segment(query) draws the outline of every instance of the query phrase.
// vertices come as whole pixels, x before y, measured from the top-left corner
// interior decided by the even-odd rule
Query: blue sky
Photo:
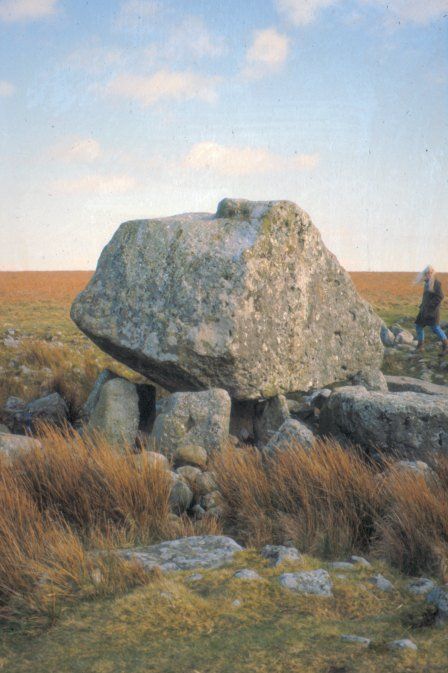
[[[415,270],[429,263],[448,272],[448,0],[224,0],[0,0],[0,269],[93,269],[101,250],[122,220],[192,211],[213,211],[223,196],[259,199],[291,199],[309,212],[327,244],[349,270]]]

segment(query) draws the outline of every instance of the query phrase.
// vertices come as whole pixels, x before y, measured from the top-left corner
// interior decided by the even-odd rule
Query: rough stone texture
[[[353,555],[349,558],[349,562],[355,565],[359,565],[359,566],[367,568],[372,568],[371,564],[368,560],[363,557],[355,555]]]
[[[62,425],[68,420],[68,408],[64,399],[57,393],[53,393],[27,403],[22,399],[15,397],[8,398],[3,411],[6,422],[11,431],[15,434],[35,431],[38,422],[43,422],[55,425]]]
[[[73,304],[71,315],[76,324],[104,351],[169,390],[200,390],[212,387],[225,388],[235,399],[257,399],[296,390],[306,390],[343,379],[367,365],[378,368],[384,354],[380,338],[381,320],[358,294],[349,276],[323,244],[319,233],[306,213],[291,202],[254,202],[226,199],[220,203],[216,214],[185,214],[162,219],[132,221],[123,223],[101,254],[95,275]]]
[[[414,341],[414,335],[409,332],[405,330],[403,330],[397,334],[395,338],[395,343],[400,344],[412,345]]]
[[[448,584],[443,587],[437,587],[431,590],[427,596],[426,600],[437,607],[438,611],[437,615],[439,620],[444,622],[448,620]]]
[[[351,379],[351,384],[355,386],[359,385],[364,386],[367,390],[388,392],[388,386],[384,374],[378,369],[365,369],[356,373]]]
[[[217,486],[214,480],[212,475],[208,472],[204,472],[197,476],[195,483],[195,490],[198,495],[204,495],[204,496],[217,490]]]
[[[300,560],[301,557],[299,551],[294,547],[289,547],[281,545],[265,545],[260,552],[261,556],[269,560],[269,565],[275,567],[285,562],[294,562]]]
[[[391,642],[387,644],[388,649],[395,650],[411,650],[415,651],[418,649],[416,644],[412,640],[408,639],[402,639],[396,640]]]
[[[188,444],[179,447],[174,454],[174,463],[175,467],[180,467],[190,465],[205,468],[207,463],[208,457],[206,450],[202,447],[197,445]]]
[[[322,569],[297,572],[293,573],[285,573],[280,576],[279,581],[282,586],[290,590],[310,595],[316,595],[326,597],[332,596],[332,584],[328,572]]]
[[[329,563],[329,567],[333,570],[344,571],[353,571],[356,569],[355,565],[349,562],[337,561]]]
[[[377,574],[369,580],[375,587],[381,591],[386,592],[390,592],[394,590],[393,584],[386,578],[382,574]]]
[[[407,592],[413,595],[426,595],[434,589],[435,585],[434,581],[428,578],[421,577],[413,580],[407,584],[406,588]]]
[[[34,449],[42,448],[42,444],[39,440],[22,435],[9,434],[5,433],[0,433],[0,455],[5,458],[9,462],[22,453],[26,453]]]
[[[213,389],[193,393],[183,392],[172,394],[167,400],[163,407],[163,412],[156,417],[150,440],[158,448],[169,454],[175,454],[178,449],[183,446],[194,445],[202,447],[208,452],[212,450],[221,448],[228,437],[229,431],[231,402],[228,393],[222,389]]]
[[[255,440],[258,446],[262,446],[266,445],[283,424],[290,416],[289,408],[286,399],[283,395],[279,395],[259,403],[255,407],[254,428]]]
[[[400,376],[386,375],[385,377],[389,392],[413,392],[422,393],[430,395],[443,395],[448,396],[448,386],[436,384],[419,379],[405,376]]]
[[[380,332],[380,337],[382,342],[385,347],[393,347],[395,342],[395,337],[394,333],[390,330],[388,329],[386,325],[382,325]]]
[[[261,577],[255,570],[246,568],[236,572],[233,578],[245,581],[255,581],[263,579]]]
[[[266,453],[270,455],[274,455],[279,452],[293,448],[299,445],[306,449],[310,449],[313,445],[315,438],[311,430],[303,423],[297,420],[289,419],[282,424],[282,425],[268,443],[265,448]]]
[[[322,411],[320,417],[320,432],[324,435],[335,435],[338,439],[345,440],[388,452],[396,452],[408,458],[417,458],[426,451],[448,451],[448,399],[442,396],[433,396],[411,392],[395,393],[387,393],[368,391],[361,386],[340,388],[332,394]]]
[[[314,391],[308,395],[303,397],[303,401],[312,409],[321,409],[324,405],[331,394],[332,390],[328,388],[322,388]]]
[[[151,465],[156,465],[160,466],[164,470],[169,471],[170,469],[169,462],[167,458],[163,454],[156,452],[150,451],[146,451],[141,454],[137,454],[133,456],[134,460],[143,457],[143,460],[145,460]]]
[[[187,465],[182,467],[181,467],[176,470],[177,474],[187,483],[189,487],[193,490],[195,489],[195,483],[198,476],[202,474],[201,470],[193,466]]]
[[[108,369],[105,369],[99,374],[91,391],[86,401],[82,407],[80,413],[81,418],[84,422],[88,422],[92,413],[98,402],[103,385],[112,379],[117,378],[117,374]]]
[[[170,506],[174,513],[180,514],[188,510],[193,500],[193,493],[189,486],[181,479],[176,479],[173,483],[170,494],[169,500]]]
[[[148,570],[156,566],[160,566],[163,571],[188,570],[199,568],[217,568],[231,562],[236,553],[244,549],[232,539],[225,536],[206,536],[187,537],[146,547],[121,550],[117,553],[124,558],[137,560]]]
[[[139,400],[136,385],[122,378],[117,377],[105,383],[101,389],[98,401],[91,414],[87,427],[90,432],[100,432],[113,445],[134,444],[138,432],[140,419],[139,408]]]

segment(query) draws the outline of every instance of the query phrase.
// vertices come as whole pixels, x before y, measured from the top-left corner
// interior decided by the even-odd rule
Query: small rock
[[[181,476],[183,480],[185,480],[189,487],[194,491],[195,489],[195,485],[197,477],[202,474],[201,469],[197,468],[190,465],[186,465],[181,467],[176,470],[176,473]]]
[[[193,573],[193,574],[187,577],[187,580],[191,582],[195,582],[199,581],[203,579],[203,575],[200,573]]]
[[[292,562],[300,560],[301,557],[299,551],[294,547],[289,547],[281,545],[265,545],[260,552],[261,556],[269,560],[269,565],[275,567],[285,562]]]
[[[239,599],[235,599],[232,603],[233,606],[236,607],[240,607],[241,605],[241,601]]]
[[[365,646],[369,646],[372,640],[368,638],[355,635],[348,634],[344,634],[342,635],[341,636],[341,640],[345,642],[356,644],[359,644]]]
[[[373,577],[369,579],[369,582],[375,585],[375,587],[384,592],[390,592],[394,590],[393,584],[381,574],[378,574]]]
[[[158,452],[150,451],[146,451],[141,454],[135,454],[138,455],[142,455],[147,460],[150,465],[158,465],[165,470],[169,470],[170,468],[168,459],[162,454]]]
[[[438,612],[437,616],[440,621],[444,621],[448,620],[448,584],[443,587],[436,587],[429,592],[426,599],[430,604],[436,605]]]
[[[351,571],[355,570],[355,565],[349,562],[331,562],[329,565],[330,569],[342,571],[343,570],[347,571]]]
[[[309,595],[316,595],[324,597],[328,597],[332,596],[332,584],[328,572],[322,568],[317,570],[296,572],[297,573],[285,573],[280,576],[279,581],[282,586],[290,590]]]
[[[395,335],[392,331],[388,329],[386,325],[382,325],[380,333],[381,340],[384,346],[389,348],[394,346],[395,339]]]
[[[187,510],[190,506],[193,500],[193,494],[188,485],[179,479],[174,482],[172,487],[169,500],[172,510],[176,513],[181,513]]]
[[[221,506],[222,501],[222,497],[220,491],[213,491],[201,497],[201,503],[200,503],[205,510],[209,511]]]
[[[424,595],[429,593],[435,587],[435,583],[431,579],[422,577],[424,578],[418,578],[413,580],[407,584],[406,589],[408,592],[414,595]]]
[[[331,396],[332,390],[328,388],[323,388],[314,391],[303,398],[303,401],[307,404],[312,408],[321,409],[325,403],[327,399]]]
[[[236,572],[234,575],[234,578],[242,580],[247,581],[261,580],[262,578],[261,577],[255,570],[246,568]]]
[[[287,419],[274,435],[266,446],[264,451],[269,455],[275,455],[276,453],[295,448],[299,446],[306,449],[312,448],[315,438],[313,432],[303,423],[294,419]]]
[[[195,482],[195,489],[196,493],[200,496],[204,496],[217,490],[216,484],[210,472],[205,472],[197,475]]]
[[[205,469],[208,458],[207,452],[203,447],[196,445],[188,444],[180,446],[175,452],[174,457],[174,463],[175,467],[192,466]]]
[[[388,392],[388,387],[385,376],[379,369],[364,369],[355,374],[350,380],[353,385],[363,385],[367,390]]]
[[[409,332],[405,330],[403,330],[396,335],[395,340],[397,344],[401,344],[412,345],[414,340],[414,336]]]
[[[368,560],[363,557],[355,555],[353,555],[349,558],[349,562],[354,564],[356,565],[357,564],[366,568],[372,568],[371,564]]]
[[[257,446],[262,446],[266,445],[290,415],[288,404],[286,399],[283,395],[279,395],[264,401],[258,403],[255,408],[254,427],[255,439]]]
[[[405,649],[414,651],[418,649],[415,643],[409,639],[399,639],[401,640],[396,640],[388,643],[387,645],[388,649],[395,650],[405,650]]]

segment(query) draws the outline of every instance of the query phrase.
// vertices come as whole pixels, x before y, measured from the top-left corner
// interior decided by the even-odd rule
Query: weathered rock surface
[[[57,393],[53,393],[27,403],[16,397],[9,397],[3,410],[6,422],[13,433],[22,433],[35,431],[38,423],[43,422],[59,426],[64,424],[68,418],[68,408],[64,399]]]
[[[22,453],[26,453],[34,449],[42,448],[42,444],[39,440],[22,435],[9,434],[5,433],[0,433],[0,455],[7,459],[8,462],[12,460]]]
[[[289,547],[282,545],[266,545],[261,549],[260,553],[262,557],[266,558],[271,566],[276,567],[285,562],[294,562],[300,560],[300,554],[297,548],[293,547]]]
[[[156,566],[161,567],[163,571],[186,570],[200,568],[217,568],[231,562],[236,553],[244,549],[232,539],[225,536],[206,536],[187,537],[146,547],[121,550],[117,553],[122,557],[128,559],[136,559],[148,570]]]
[[[364,386],[368,390],[388,392],[388,386],[384,374],[378,369],[365,369],[356,373],[350,380],[352,385],[356,386],[359,385]]]
[[[407,592],[413,595],[426,595],[434,589],[435,585],[434,581],[428,578],[422,577],[410,581],[406,587]]]
[[[262,446],[266,445],[281,426],[290,416],[289,408],[286,399],[283,395],[279,395],[259,403],[255,407],[254,428],[255,440],[258,446]]]
[[[196,445],[203,448],[208,452],[212,450],[221,448],[228,437],[229,431],[231,402],[228,393],[221,389],[213,389],[194,393],[183,392],[172,394],[166,401],[160,414],[156,418],[149,442],[169,454],[175,454],[180,447]]]
[[[139,401],[136,385],[122,378],[117,377],[106,382],[101,388],[97,403],[92,412],[87,426],[90,432],[100,432],[113,445],[127,444],[132,445],[135,441],[138,432],[140,420]]]
[[[443,587],[436,587],[429,592],[426,599],[428,602],[436,606],[438,611],[437,616],[439,620],[444,622],[448,621],[448,584]]]
[[[316,595],[326,597],[332,596],[332,585],[330,577],[327,571],[322,569],[317,570],[303,571],[292,573],[283,573],[279,579],[281,585],[290,590],[309,595]]]
[[[203,468],[205,469],[208,459],[208,455],[206,451],[202,446],[187,444],[179,447],[174,454],[174,463],[175,467],[180,467],[189,465]]]
[[[388,328],[386,325],[382,325],[380,332],[380,334],[381,340],[384,346],[389,347],[393,347],[395,342],[395,337],[394,333],[390,330]]]
[[[181,479],[175,479],[172,486],[169,499],[170,506],[174,513],[180,514],[188,510],[193,500],[193,493],[189,486]]]
[[[448,396],[448,386],[436,384],[420,379],[404,376],[400,376],[386,375],[385,378],[389,392],[413,392],[422,393],[430,395],[443,395]]]
[[[410,650],[415,651],[418,649],[416,644],[412,640],[408,639],[401,639],[399,640],[392,641],[387,644],[388,649],[395,650]]]
[[[282,451],[293,449],[298,446],[308,449],[312,447],[315,440],[313,432],[302,422],[292,419],[287,419],[267,444],[265,450],[268,455],[274,455]]]
[[[98,403],[101,391],[105,383],[113,379],[117,378],[117,374],[108,369],[105,369],[99,374],[89,395],[86,401],[81,408],[80,415],[84,422],[88,422],[94,409]]]
[[[394,588],[393,584],[386,578],[382,574],[377,574],[369,580],[375,587],[381,591],[386,592],[393,592]]]
[[[254,570],[249,568],[245,568],[238,571],[234,574],[234,578],[245,581],[258,581],[262,579],[260,575]]]
[[[448,451],[448,397],[409,392],[397,393],[388,393],[369,391],[360,386],[340,388],[333,393],[322,410],[320,417],[320,432],[325,435],[334,435],[343,441],[348,440],[352,442],[389,452],[397,452],[408,458],[418,458],[426,451],[437,450]]]
[[[371,644],[371,639],[365,637],[349,634],[345,634],[341,635],[341,641],[349,643],[362,645],[367,647]]]
[[[349,276],[323,244],[319,233],[306,213],[291,202],[254,202],[226,199],[220,203],[216,214],[185,214],[162,219],[132,221],[123,223],[101,254],[95,275],[73,304],[71,314],[74,321],[100,348],[167,389],[185,391],[224,387],[235,399],[257,399],[296,390],[306,390],[340,380],[366,366],[378,367],[384,354],[380,338],[381,321],[366,302],[360,298]]]

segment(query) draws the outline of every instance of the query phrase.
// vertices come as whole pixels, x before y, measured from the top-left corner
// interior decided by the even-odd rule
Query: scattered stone
[[[408,639],[399,639],[401,640],[396,640],[388,643],[387,645],[388,649],[393,650],[411,650],[415,651],[418,649],[416,644],[412,640]]]
[[[394,346],[395,341],[395,337],[394,333],[390,330],[388,329],[386,325],[382,325],[380,332],[380,337],[382,342],[385,347],[389,347],[390,348]]]
[[[413,580],[407,584],[406,589],[410,594],[415,595],[425,595],[429,593],[435,587],[435,583],[431,579],[422,577]]]
[[[308,215],[294,204],[286,201],[253,202],[242,200],[223,199],[215,214],[188,214],[123,223],[103,252],[93,278],[73,303],[71,315],[78,326],[107,353],[169,390],[192,390],[224,387],[235,399],[257,399],[325,385],[354,373],[365,366],[379,367],[384,351],[379,337],[382,321],[358,294],[352,281],[323,243]]]
[[[230,537],[205,535],[201,536],[181,538],[146,547],[119,550],[119,556],[129,560],[138,560],[148,571],[158,565],[163,571],[180,570],[189,570],[197,568],[217,568],[231,562],[235,554],[244,549]]]
[[[136,385],[123,378],[116,377],[103,384],[101,388],[96,406],[92,410],[87,427],[89,431],[101,433],[112,445],[134,445],[138,431],[140,418],[139,411],[139,400]]]
[[[366,559],[363,557],[355,555],[353,555],[349,558],[349,562],[356,565],[359,565],[366,568],[371,568],[372,566],[370,562]]]
[[[217,508],[219,508],[222,504],[222,497],[220,491],[213,491],[206,494],[201,497],[200,503],[204,509],[208,512]]]
[[[261,577],[255,570],[246,568],[236,572],[233,578],[242,580],[247,581],[261,580],[262,578]]]
[[[290,416],[289,409],[286,398],[281,394],[263,402],[259,402],[255,408],[254,427],[255,441],[258,447],[266,445],[282,425]]]
[[[269,560],[269,565],[275,567],[285,562],[294,562],[300,560],[301,556],[297,548],[280,545],[265,545],[260,552],[261,556]]]
[[[396,335],[395,340],[397,344],[400,344],[413,345],[414,337],[411,333],[405,330],[402,330]]]
[[[304,423],[294,419],[287,419],[282,425],[278,431],[274,435],[266,446],[264,451],[269,455],[273,455],[286,450],[301,447],[305,449],[311,449],[314,443],[315,437],[313,433]]]
[[[398,376],[386,375],[385,377],[389,392],[411,392],[422,393],[430,395],[443,395],[448,396],[448,386],[431,383],[423,380],[406,376]]]
[[[370,583],[374,584],[375,587],[381,591],[386,592],[390,592],[394,590],[393,584],[381,574],[378,574],[368,580]]]
[[[351,383],[355,386],[359,385],[364,386],[368,390],[388,392],[388,386],[384,374],[378,369],[365,369],[360,371],[350,379]]]
[[[193,466],[205,469],[207,464],[208,456],[207,451],[202,446],[187,444],[179,447],[174,454],[174,463],[175,467],[188,466]]]
[[[349,562],[331,562],[330,564],[329,562],[329,567],[334,570],[343,571],[354,571],[355,569],[355,565]]]
[[[4,457],[10,463],[18,456],[36,449],[41,449],[42,445],[39,440],[22,435],[18,435],[6,433],[0,433],[0,455]]]
[[[368,391],[361,386],[340,388],[333,393],[322,410],[320,417],[320,432],[325,435],[333,435],[342,441],[348,441],[387,452],[400,453],[406,457],[418,458],[423,450],[448,451],[448,398],[444,397],[411,392],[395,393],[388,393]]]
[[[240,607],[242,603],[241,602],[239,599],[235,599],[232,603],[233,606],[236,607]]]
[[[199,468],[189,465],[181,467],[176,470],[177,474],[181,476],[183,479],[194,492],[195,489],[195,483],[198,476],[202,474],[201,470]]]
[[[156,417],[150,440],[169,454],[174,454],[182,446],[198,446],[203,448],[208,452],[222,447],[229,435],[229,428],[231,403],[228,393],[220,388],[197,392],[181,392],[170,395],[164,405],[162,413]]]
[[[150,451],[145,451],[139,454],[133,454],[132,456],[134,460],[140,462],[140,464],[145,461],[152,466],[160,466],[161,469],[168,471],[170,470],[169,460],[162,454],[158,452]]]
[[[344,634],[342,635],[341,636],[341,640],[345,642],[362,645],[367,647],[371,644],[371,639],[368,638],[355,635],[348,634]]]
[[[332,596],[332,585],[330,577],[327,571],[322,569],[297,572],[293,573],[285,573],[280,576],[279,581],[282,586],[290,590],[310,595],[316,595],[326,597]]]
[[[203,579],[203,575],[200,573],[193,573],[193,574],[187,577],[187,580],[191,582],[195,582],[200,581]]]
[[[448,620],[448,585],[441,587],[436,587],[429,592],[426,599],[428,602],[436,606],[438,610],[437,616],[439,621],[443,621],[444,622]]]
[[[210,493],[217,491],[217,486],[215,481],[213,477],[210,472],[204,472],[197,476],[195,483],[195,489],[196,493],[200,496],[204,496]]]
[[[169,501],[171,509],[177,514],[180,514],[188,510],[193,500],[193,493],[189,486],[181,479],[177,479],[173,483],[170,494]]]

